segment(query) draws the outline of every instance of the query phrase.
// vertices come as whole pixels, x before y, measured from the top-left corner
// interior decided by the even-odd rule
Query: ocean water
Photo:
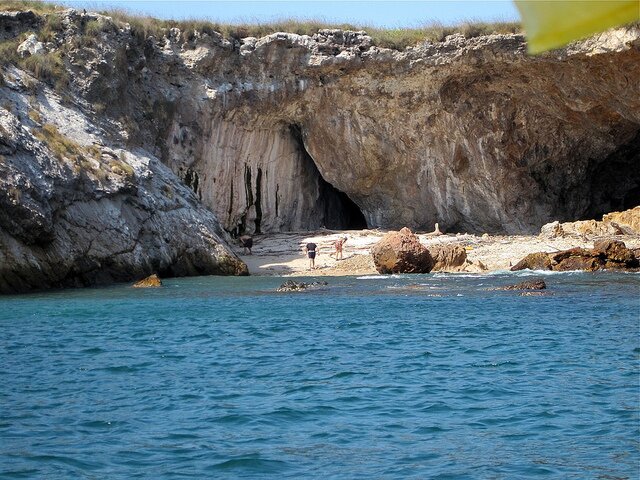
[[[284,279],[271,277],[235,278],[206,277],[167,280],[161,290],[140,290],[122,286],[0,297],[0,478],[142,478],[165,479],[199,478],[446,479],[640,479],[640,275],[567,273],[545,275],[549,296],[529,297],[491,288],[532,278],[531,274],[437,275],[328,278],[328,288],[302,293],[278,294],[274,291]]]

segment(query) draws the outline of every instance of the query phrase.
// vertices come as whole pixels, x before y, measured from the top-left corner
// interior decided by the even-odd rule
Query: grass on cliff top
[[[22,11],[31,10],[39,14],[49,13],[67,8],[67,7],[60,6],[53,3],[37,0],[0,0],[0,11]]]
[[[151,17],[132,14],[124,10],[111,10],[100,12],[111,17],[116,21],[130,24],[135,35],[145,38],[151,35],[160,39],[168,28],[179,28],[187,40],[192,40],[196,31],[211,34],[216,31],[226,38],[237,39],[248,37],[261,37],[278,32],[285,32],[312,36],[322,29],[336,29],[358,31],[363,30],[372,37],[373,44],[380,47],[400,49],[426,41],[437,42],[443,41],[450,34],[461,33],[468,38],[495,33],[518,33],[522,31],[520,22],[494,22],[466,21],[456,25],[446,26],[439,23],[434,23],[415,28],[400,28],[392,29],[371,27],[346,23],[335,24],[313,19],[304,20],[298,19],[284,19],[268,23],[242,24],[230,24],[197,20],[162,20]]]
[[[216,31],[227,38],[238,39],[249,37],[261,37],[278,32],[286,32],[312,36],[321,29],[364,30],[371,36],[374,44],[380,47],[400,49],[426,41],[437,42],[444,40],[447,35],[461,33],[468,38],[495,33],[517,33],[522,31],[519,22],[494,22],[466,21],[456,25],[445,25],[434,23],[414,28],[378,28],[346,23],[338,24],[315,19],[284,19],[267,23],[255,23],[231,24],[193,19],[187,20],[164,20],[138,14],[122,9],[113,9],[99,12],[110,17],[117,23],[129,23],[135,36],[142,40],[150,36],[162,38],[169,28],[179,28],[187,40],[193,40],[196,32],[211,34]],[[41,14],[54,12],[70,7],[37,0],[0,0],[0,10],[32,10]]]

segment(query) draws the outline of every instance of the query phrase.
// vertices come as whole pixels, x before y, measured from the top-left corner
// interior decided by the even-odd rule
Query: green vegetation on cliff
[[[161,39],[170,28],[179,28],[187,40],[193,40],[196,32],[211,34],[217,32],[227,38],[234,39],[249,37],[261,37],[278,32],[285,32],[303,35],[313,35],[321,29],[364,30],[372,37],[374,45],[386,48],[401,49],[425,41],[436,42],[444,40],[447,35],[461,33],[468,38],[495,33],[505,34],[522,32],[518,22],[490,22],[466,21],[456,25],[445,25],[434,23],[414,28],[400,28],[386,29],[345,23],[339,24],[325,22],[313,19],[283,19],[266,23],[253,23],[231,24],[192,19],[179,21],[173,20],[164,20],[132,13],[122,9],[113,9],[99,12],[112,18],[117,23],[122,24],[126,23],[130,24],[133,34],[141,39],[151,36]],[[32,10],[37,13],[46,14],[62,10],[66,7],[47,2],[27,0],[0,0],[0,10]],[[94,36],[100,33],[102,27],[96,22],[89,22],[84,32],[86,36]],[[56,30],[55,16],[48,16],[42,32],[47,33]],[[42,38],[40,34],[39,41],[48,41]]]

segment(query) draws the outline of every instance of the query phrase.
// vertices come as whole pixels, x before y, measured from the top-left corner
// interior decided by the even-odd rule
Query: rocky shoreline
[[[389,230],[406,226],[415,231],[429,231],[438,221],[445,231],[477,232],[454,235],[418,234],[419,242],[432,252],[424,270],[466,272],[507,270],[530,253],[592,248],[595,236],[620,239],[630,248],[638,248],[636,235],[621,220],[571,227],[563,220],[594,217],[608,211],[638,205],[640,125],[639,92],[625,79],[639,77],[640,29],[634,25],[610,31],[541,57],[527,57],[523,35],[448,36],[440,42],[422,42],[401,51],[378,47],[366,33],[323,28],[311,36],[280,32],[260,38],[225,38],[217,32],[159,28],[154,35],[119,19],[69,8],[45,13],[0,11],[0,293],[135,281],[154,273],[162,277],[197,275],[307,275],[307,261],[300,251],[309,238],[321,247],[314,275],[347,275],[376,273],[369,249]],[[342,262],[329,257],[332,242],[345,231],[349,237]],[[242,234],[255,235],[254,255],[248,256],[231,244]],[[538,232],[540,224],[554,220],[539,237],[506,235]]]
[[[389,232],[378,230],[346,231],[324,231],[281,233],[256,236],[252,255],[243,255],[240,245],[233,248],[247,265],[251,275],[304,276],[381,275],[376,269],[370,250]],[[459,273],[484,273],[498,271],[510,271],[517,263],[528,255],[540,252],[556,253],[574,248],[591,249],[601,237],[561,237],[549,238],[539,235],[494,236],[489,235],[455,234],[446,234],[434,237],[426,233],[417,233],[420,243],[428,248],[447,246],[462,248],[466,253],[466,261],[460,267],[436,269],[432,271]],[[320,248],[320,252],[316,259],[316,269],[311,271],[308,267],[308,261],[302,249],[307,242],[315,242]],[[606,237],[621,241],[630,249],[640,249],[640,234]],[[332,255],[334,242],[343,235],[348,237],[344,250],[344,260],[338,262]]]

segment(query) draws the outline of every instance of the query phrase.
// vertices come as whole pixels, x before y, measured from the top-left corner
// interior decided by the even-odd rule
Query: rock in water
[[[329,284],[325,281],[317,281],[309,283],[301,282],[297,282],[290,280],[283,283],[276,291],[279,292],[295,292],[304,291],[310,289],[323,287]]]
[[[628,249],[622,241],[608,239],[596,242],[593,249],[575,248],[563,251],[552,253],[541,252],[528,255],[510,269],[514,271],[526,269],[537,270],[572,271],[577,270],[593,271],[600,270],[628,270],[635,271],[640,268],[640,262],[633,250]]]
[[[135,288],[157,288],[162,286],[162,282],[160,278],[159,278],[157,274],[153,274],[137,282],[132,286]]]
[[[532,280],[522,282],[517,284],[504,287],[504,290],[542,290],[547,288],[544,280],[540,279]]]
[[[384,274],[401,273],[427,273],[431,271],[434,265],[434,261],[428,249],[420,243],[419,238],[406,227],[397,232],[388,232],[371,250],[376,270],[380,273]]]

